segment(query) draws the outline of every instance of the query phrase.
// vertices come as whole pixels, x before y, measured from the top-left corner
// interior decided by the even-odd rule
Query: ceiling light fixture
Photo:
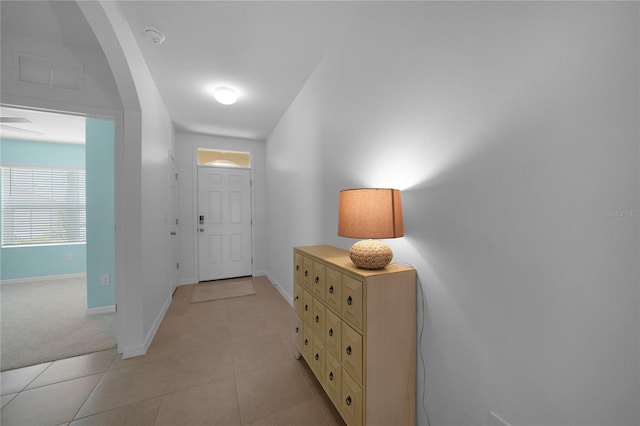
[[[213,95],[216,100],[220,103],[224,105],[229,105],[233,104],[237,101],[238,97],[236,93],[231,89],[227,87],[219,87],[214,90]]]
[[[144,34],[146,38],[155,44],[161,44],[164,42],[165,38],[164,34],[158,29],[156,28],[150,27],[146,27],[144,30]]]

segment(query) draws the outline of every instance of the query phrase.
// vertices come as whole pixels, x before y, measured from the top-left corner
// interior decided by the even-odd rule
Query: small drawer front
[[[306,290],[303,290],[302,316],[305,323],[311,325],[313,322],[313,297],[311,293]]]
[[[341,312],[341,286],[342,276],[341,272],[331,268],[327,267],[325,271],[325,299],[328,306],[333,309],[337,312]]]
[[[336,359],[329,351],[326,351],[325,356],[325,363],[324,386],[330,399],[336,407],[340,407],[341,394],[342,388],[341,384],[342,370],[341,364]]]
[[[316,297],[323,301],[325,300],[325,288],[326,290],[325,281],[325,265],[318,262],[314,262],[314,270],[312,284],[313,292]]]
[[[303,263],[304,267],[303,276],[303,283],[305,288],[312,291],[312,287],[313,273],[314,262],[311,258],[303,257]]]
[[[294,278],[296,283],[303,284],[304,278],[304,269],[303,256],[299,253],[295,252],[297,253],[294,253]]]
[[[304,295],[301,285],[296,283],[295,285],[294,283],[294,296],[293,300],[294,310],[295,312],[298,316],[302,317],[303,313]]]
[[[343,317],[360,330],[362,330],[363,316],[363,289],[362,282],[351,277],[343,274],[342,279],[341,297],[342,301],[341,310]]]
[[[301,318],[296,314],[294,314],[294,319],[293,323],[294,331],[294,344],[296,348],[299,352],[302,352],[303,344],[303,337],[304,333],[303,322]]]
[[[303,324],[303,332],[302,353],[305,359],[309,361],[312,359],[314,339],[311,327],[306,324]]]
[[[327,308],[325,315],[325,332],[324,334],[325,344],[328,350],[332,352],[339,360],[341,349],[341,334],[342,322],[339,317],[329,310]]]
[[[363,409],[364,402],[362,389],[360,387],[348,374],[343,371],[342,378],[342,382],[341,403],[340,408],[347,425],[352,426],[358,426],[362,425]]]
[[[362,346],[363,342],[362,335],[361,335],[347,324],[342,323],[342,333],[341,337],[342,343],[341,359],[344,369],[351,374],[358,383],[362,383],[363,357]]]
[[[316,300],[314,300],[313,309],[313,322],[312,326],[313,330],[317,335],[319,340],[324,342],[326,314],[324,305]]]
[[[316,376],[320,381],[324,377],[325,365],[325,348],[322,342],[314,335],[313,350],[312,357],[310,363],[312,369],[316,375]]]

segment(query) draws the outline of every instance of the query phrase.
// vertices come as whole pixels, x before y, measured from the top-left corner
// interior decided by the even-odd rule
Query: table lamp
[[[392,261],[393,254],[389,246],[383,242],[373,239],[384,238],[395,238],[404,236],[401,200],[400,190],[395,189],[367,188],[340,190],[339,201],[338,235],[351,238],[366,238],[354,244],[350,250],[350,257],[352,261],[358,268],[371,270],[382,269]]]

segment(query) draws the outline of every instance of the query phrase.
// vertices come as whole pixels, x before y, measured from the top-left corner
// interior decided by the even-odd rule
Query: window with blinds
[[[85,171],[76,169],[59,169],[2,167],[2,246],[37,245],[86,242],[86,210]]]

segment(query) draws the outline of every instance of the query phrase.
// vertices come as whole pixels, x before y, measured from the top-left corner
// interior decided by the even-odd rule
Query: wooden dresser
[[[351,261],[347,251],[324,245],[294,248],[294,337],[296,346],[348,426],[368,425],[395,426],[415,424],[416,370],[416,273],[414,269],[392,263],[383,269],[371,271],[357,268]]]

